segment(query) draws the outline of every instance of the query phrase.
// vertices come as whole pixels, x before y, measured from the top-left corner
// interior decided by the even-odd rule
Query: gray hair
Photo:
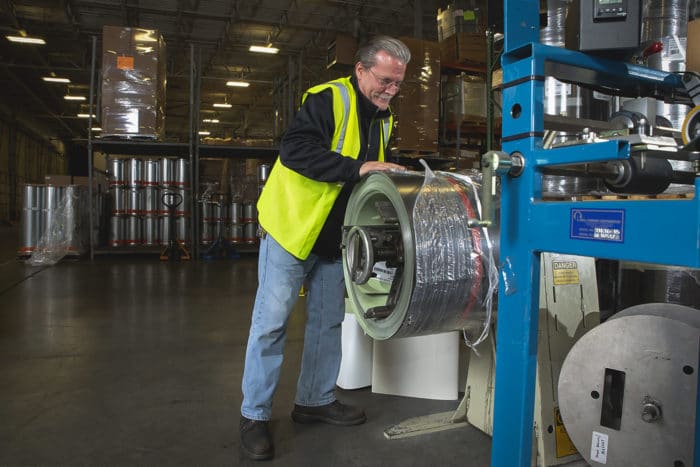
[[[407,46],[399,40],[388,36],[375,36],[358,49],[355,57],[356,61],[361,63],[364,68],[372,68],[376,63],[376,53],[383,51],[407,65],[411,58],[411,53]]]

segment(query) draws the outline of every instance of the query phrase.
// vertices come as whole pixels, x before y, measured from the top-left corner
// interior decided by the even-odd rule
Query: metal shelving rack
[[[522,157],[524,164],[520,173],[501,174],[502,181],[500,238],[501,278],[499,290],[494,425],[491,465],[504,467],[529,466],[531,462],[533,415],[537,345],[540,253],[544,251],[696,268],[700,267],[700,184],[698,155],[691,156],[696,173],[694,198],[665,200],[545,201],[541,199],[541,170],[548,165],[582,163],[626,159],[631,156],[628,142],[612,141],[548,150],[541,149],[544,130],[543,85],[545,74],[569,81],[616,90],[625,95],[665,98],[683,101],[687,96],[678,75],[614,61],[599,59],[577,52],[539,44],[539,2],[535,0],[504,0],[505,28],[505,45],[503,58],[503,150],[510,157]],[[591,211],[607,216],[620,228],[615,240],[580,238],[573,234],[578,213]],[[695,443],[695,465],[700,465],[700,413],[696,418]],[[673,240],[669,242],[668,229],[661,227],[673,225]],[[695,407],[700,409],[700,398]]]
[[[115,154],[135,156],[169,156],[188,157],[190,165],[190,185],[193,195],[190,200],[190,227],[192,258],[199,258],[199,223],[199,207],[194,195],[199,192],[199,165],[200,157],[237,158],[257,158],[273,160],[279,152],[277,148],[206,145],[201,144],[198,137],[200,117],[201,57],[198,49],[190,45],[190,81],[188,142],[184,143],[163,142],[142,140],[105,140],[92,138],[92,131],[88,131],[88,161],[90,208],[89,220],[91,228],[90,245],[90,260],[94,259],[95,253],[115,253],[112,249],[101,250],[96,247],[92,233],[95,226],[93,190],[93,171],[94,153],[96,149],[107,154]],[[96,67],[97,38],[92,36],[92,57],[89,101],[90,109],[96,109],[95,85]],[[92,128],[92,112],[89,113],[88,128]]]

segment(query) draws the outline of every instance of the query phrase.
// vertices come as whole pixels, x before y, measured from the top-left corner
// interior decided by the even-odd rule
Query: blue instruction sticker
[[[571,219],[570,238],[624,243],[624,223],[625,211],[620,209],[575,209],[571,208]]]

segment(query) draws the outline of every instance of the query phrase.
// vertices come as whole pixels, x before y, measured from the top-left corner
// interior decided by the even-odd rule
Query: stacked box
[[[688,22],[688,25],[686,47],[686,70],[696,72],[700,72],[700,17]]]
[[[444,64],[460,64],[479,65],[486,64],[487,57],[486,35],[481,33],[474,33],[460,32],[451,36],[440,42],[440,53],[441,59]]]
[[[427,41],[410,38],[400,38],[411,50],[412,57],[407,67],[404,82],[399,93],[392,101],[392,109],[395,114],[394,142],[397,149],[401,151],[421,151],[436,152],[438,144],[440,82],[440,48],[437,42]]]
[[[438,9],[437,18],[438,41],[441,41],[459,32],[477,32],[481,31],[482,24],[481,17],[486,10],[485,5],[478,5],[485,2],[481,2],[471,1],[469,6],[462,8],[457,8],[453,5],[448,5],[445,10]]]
[[[327,62],[326,67],[330,68],[336,65],[340,65],[353,66],[355,63],[355,54],[357,50],[357,42],[355,38],[351,36],[343,34],[338,34],[335,39],[328,45],[327,52]]]
[[[157,30],[104,26],[103,32],[102,77],[102,109],[101,120],[103,137],[112,137],[161,139],[164,132],[164,122],[166,71],[165,43]]]

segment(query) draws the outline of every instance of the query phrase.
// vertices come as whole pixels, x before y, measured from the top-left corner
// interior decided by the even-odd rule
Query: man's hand
[[[361,177],[368,173],[372,171],[380,171],[384,172],[389,171],[405,171],[406,167],[398,164],[386,162],[372,161],[367,161],[362,164],[359,171],[359,174]]]

